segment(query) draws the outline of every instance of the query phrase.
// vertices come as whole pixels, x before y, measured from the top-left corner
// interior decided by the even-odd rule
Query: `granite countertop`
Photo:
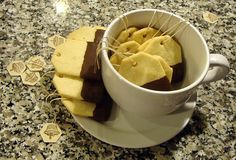
[[[235,119],[236,105],[235,97],[236,93],[235,71],[236,65],[235,41],[236,25],[235,7],[236,3],[234,0],[224,1],[195,1],[173,0],[156,1],[152,0],[129,0],[125,1],[119,0],[108,1],[100,0],[68,0],[66,13],[55,13],[62,10],[55,7],[56,0],[49,1],[21,0],[13,1],[5,0],[1,0],[0,13],[0,103],[0,159],[99,159],[220,159],[224,160],[235,159],[236,151],[236,135],[235,131],[236,127]],[[62,105],[59,101],[54,103],[53,113],[47,108],[45,100],[47,93],[43,87],[38,84],[34,86],[23,85],[20,77],[11,77],[6,69],[8,64],[13,60],[21,60],[25,61],[33,55],[40,55],[46,60],[47,66],[40,74],[47,73],[53,69],[50,60],[53,49],[48,46],[48,37],[58,34],[62,36],[66,36],[70,32],[82,25],[96,25],[107,26],[114,18],[123,13],[138,8],[155,8],[167,10],[177,14],[188,20],[199,29],[205,38],[209,47],[210,53],[218,53],[226,56],[230,63],[231,68],[229,74],[222,80],[200,86],[197,91],[198,95],[196,108],[190,121],[186,127],[176,136],[163,144],[143,149],[128,149],[114,146],[104,143],[90,135],[79,126],[67,110]],[[43,124],[51,121],[55,112],[57,116],[57,121],[62,131],[62,135],[56,143],[45,143],[42,139],[39,132]],[[202,17],[203,12],[208,11],[217,15],[219,19],[216,23],[208,23]],[[53,91],[54,88],[51,83],[51,74],[46,74],[44,81],[47,90]]]

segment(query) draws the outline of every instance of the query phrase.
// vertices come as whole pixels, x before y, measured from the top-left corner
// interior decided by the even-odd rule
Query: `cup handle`
[[[219,80],[223,78],[228,74],[229,70],[229,63],[227,59],[222,55],[218,54],[210,54],[210,68],[207,73],[202,82],[200,83],[208,83],[210,82]]]

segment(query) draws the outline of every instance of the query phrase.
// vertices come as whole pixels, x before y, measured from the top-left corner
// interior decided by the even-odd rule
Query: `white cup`
[[[108,51],[104,49],[101,56],[102,66],[102,75],[105,86],[112,99],[123,109],[130,112],[144,116],[154,116],[167,114],[175,110],[185,103],[188,99],[195,91],[197,86],[203,83],[215,81],[224,78],[229,71],[229,64],[226,58],[219,54],[210,54],[206,43],[202,35],[197,29],[182,18],[174,14],[162,10],[150,9],[139,9],[124,14],[112,21],[105,32],[104,37],[105,41],[102,43],[102,47],[107,47],[108,43],[106,42],[112,43],[112,38],[116,38],[121,31],[126,29],[124,23],[126,23],[127,27],[134,26],[148,26],[153,19],[152,23],[157,22],[153,28],[158,28],[162,27],[162,33],[172,26],[182,21],[179,27],[179,30],[174,37],[178,40],[182,48],[183,57],[185,65],[185,75],[180,89],[169,91],[156,91],[143,88],[130,82],[120,75],[113,67],[109,60]]]

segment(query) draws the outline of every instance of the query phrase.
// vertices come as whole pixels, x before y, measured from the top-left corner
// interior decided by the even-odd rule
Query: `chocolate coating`
[[[80,75],[81,78],[93,80],[101,80],[101,71],[99,68],[98,70],[96,57],[97,55],[96,50],[98,46],[98,44],[102,38],[104,33],[104,30],[97,30],[95,34],[95,37],[94,42],[87,42],[87,48],[84,57],[84,59],[81,70]]]
[[[103,82],[101,81],[85,80],[84,79],[82,88],[81,93],[81,95],[84,99],[86,101],[95,103],[99,103],[103,100],[105,92],[105,88]]]
[[[94,42],[97,44],[100,42],[103,37],[105,30],[98,29],[95,33],[95,38]]]
[[[184,64],[183,63],[179,63],[173,66],[171,66],[173,69],[172,81],[171,82],[172,84],[175,83],[179,82],[183,80],[184,75],[185,71],[184,73],[185,68],[184,70]]]
[[[171,85],[167,77],[166,76],[162,78],[161,79],[150,82],[143,85],[142,87],[153,90],[160,91],[170,91],[171,89]]]
[[[97,121],[102,122],[107,121],[109,119],[111,112],[113,101],[110,96],[109,96],[107,92],[105,92],[103,100],[99,103],[96,104],[96,107],[93,113],[93,117],[92,118]]]
[[[80,75],[81,78],[92,80],[101,80],[101,71],[97,68],[96,57],[96,52],[97,44],[93,42],[87,42],[87,48],[84,57],[84,59],[81,70]]]

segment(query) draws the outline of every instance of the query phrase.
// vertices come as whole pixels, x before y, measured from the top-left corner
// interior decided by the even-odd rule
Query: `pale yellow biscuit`
[[[119,70],[119,73],[125,78],[129,81],[137,85],[141,86],[145,84],[162,78],[166,76],[165,70],[163,68],[160,61],[156,58],[153,57],[153,56],[143,52],[139,52],[139,53],[133,55],[122,60]]]
[[[84,59],[84,55],[86,51],[87,47],[87,42],[73,40],[69,40],[69,38],[66,42],[56,47],[56,49],[53,55],[51,60],[53,65],[54,65],[56,72],[60,74],[61,75],[67,75],[79,77]]]
[[[120,45],[117,50],[119,53],[128,53],[126,52],[131,53],[136,53],[137,52],[140,45],[135,41],[129,41],[121,44]]]
[[[158,55],[162,57],[168,64],[168,65],[172,66],[174,65],[182,62],[182,58],[181,49],[180,45],[172,38],[168,35],[164,35],[166,36],[162,36],[156,37],[151,39],[148,44],[144,47],[140,47],[139,50],[150,54],[153,55]]]
[[[91,27],[87,26],[83,26],[78,29],[70,33],[67,37],[67,39],[77,40],[84,41],[93,42],[95,37],[96,28]]]
[[[102,26],[96,26],[92,27],[95,28],[97,30],[106,30],[106,27]]]
[[[170,82],[171,82],[173,73],[173,70],[166,62],[161,56],[156,56],[156,55],[152,57],[156,58],[159,62],[160,61],[161,64],[164,70],[169,81]]]
[[[88,26],[83,26],[78,29],[70,33],[67,37],[68,39],[77,40],[91,42],[93,42],[95,38],[95,34],[98,29],[101,30],[105,30],[105,27],[99,26],[92,27]]]
[[[69,111],[70,112],[73,114],[80,116],[91,117],[93,117],[93,113],[96,107],[96,104],[94,103],[92,103],[84,101],[72,99],[68,99],[62,98],[61,100],[62,102]]]
[[[148,40],[154,37],[155,36],[160,36],[161,34],[161,32],[155,29],[150,27],[146,27],[134,32],[131,37],[130,40],[133,40],[139,43],[140,44],[142,44]]]
[[[58,92],[61,96],[68,98],[80,100],[84,100],[83,99],[81,95],[81,91],[83,86],[83,79],[79,78],[72,78],[67,76],[55,74],[52,81]]]
[[[144,43],[139,46],[138,51],[143,51],[152,40],[152,38],[148,40],[144,42]]]
[[[129,41],[124,43],[123,43],[118,47],[116,51],[118,52],[116,53],[115,53],[110,57],[110,61],[113,65],[113,66],[117,71],[119,68],[119,66],[122,60],[127,57],[131,55],[136,53],[137,52],[140,45],[135,41]]]
[[[118,71],[119,69],[120,64],[123,59],[127,57],[121,54],[116,53],[114,54],[110,57],[110,61],[114,68]]]
[[[122,43],[126,42],[130,40],[130,38],[134,32],[138,30],[136,27],[131,27],[126,30],[123,30],[118,36],[116,39],[115,43],[114,41],[114,46],[118,46]]]

